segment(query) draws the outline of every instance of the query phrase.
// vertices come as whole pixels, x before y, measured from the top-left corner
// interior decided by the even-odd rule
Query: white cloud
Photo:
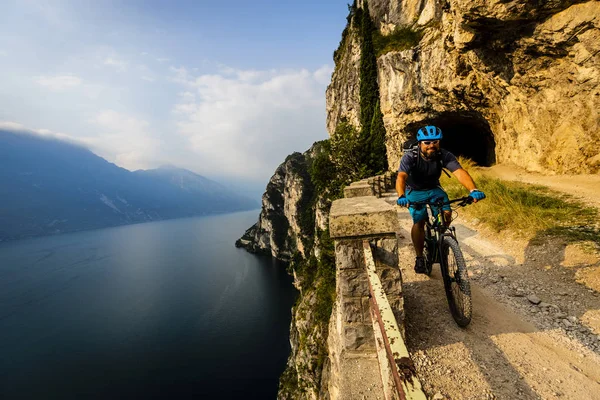
[[[70,75],[63,75],[59,76],[40,76],[35,78],[35,81],[39,84],[48,88],[56,91],[60,91],[81,85],[82,79],[76,76]]]
[[[100,98],[103,94],[110,90],[110,88],[104,85],[95,83],[88,83],[83,85],[82,92],[85,97],[90,100],[96,100]]]
[[[34,1],[30,0],[23,1],[23,5],[27,10],[28,12],[33,13],[39,16],[47,23],[55,27],[63,28],[68,23],[69,18],[65,9],[61,7],[56,3],[52,5],[45,2]]]
[[[96,154],[121,167],[132,170],[158,167],[157,160],[163,160],[159,153],[160,147],[160,142],[152,137],[153,133],[148,122],[111,110],[105,110],[96,114],[89,122],[95,125],[99,134],[86,137],[79,137],[43,128],[39,129],[27,127],[20,123],[9,121],[0,121],[0,129],[18,133],[31,134],[63,141],[89,149]]]
[[[4,130],[21,133],[36,134],[40,136],[56,139],[68,142],[83,147],[88,148],[90,144],[86,139],[81,138],[77,138],[71,135],[59,132],[55,132],[48,129],[42,128],[38,129],[26,127],[25,125],[18,123],[10,121],[0,121],[0,130]]]
[[[185,67],[180,67],[170,66],[168,70],[172,73],[168,78],[169,81],[176,83],[184,84],[189,85],[193,85],[192,79],[189,73]]]
[[[155,61],[160,63],[164,63],[169,61],[172,59],[165,57],[160,57],[145,51],[140,53],[140,56],[151,58]]]
[[[267,78],[271,75],[277,74],[277,71],[271,70],[272,71],[249,70],[244,70],[236,69],[226,66],[220,65],[219,72],[223,75],[235,77],[239,80],[245,82],[254,82],[263,79]]]
[[[10,121],[0,121],[0,129],[8,130],[21,131],[27,130],[22,124]]]
[[[326,66],[312,73],[306,70],[276,71],[247,71],[222,68],[221,74],[192,76],[186,68],[171,67],[171,80],[186,87],[186,91],[180,94],[179,102],[172,109],[179,133],[188,138],[192,150],[197,154],[194,168],[202,173],[236,175],[256,179],[267,179],[287,155],[294,151],[305,151],[314,141],[326,138],[324,93],[326,84],[321,77],[332,68]]]
[[[116,68],[118,70],[123,71],[127,70],[129,63],[126,61],[119,58],[115,56],[110,56],[106,58],[102,64]]]
[[[68,90],[77,90],[87,98],[87,99],[94,100],[98,99],[102,94],[107,92],[110,88],[107,86],[102,84],[86,81],[74,75],[62,75],[60,76],[39,76],[34,78],[35,82],[55,92],[62,92]]]
[[[160,149],[160,142],[155,138],[148,122],[113,110],[105,110],[98,113],[89,121],[97,126],[100,132],[98,137],[90,140],[94,149],[102,156],[122,167],[132,170],[155,167],[155,161],[158,157],[158,153]]]
[[[333,66],[325,65],[314,72],[314,76],[317,81],[318,82],[322,84],[327,85],[331,82],[333,70]]]
[[[140,79],[150,82],[154,82],[156,80],[156,76],[148,66],[141,64],[143,65],[137,65],[137,70],[139,74]]]

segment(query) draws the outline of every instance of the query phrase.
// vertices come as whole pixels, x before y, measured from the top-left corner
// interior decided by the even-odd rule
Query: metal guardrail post
[[[381,194],[386,191],[385,190],[381,175],[375,177],[376,186],[377,188],[376,193],[377,197],[381,197]]]
[[[385,191],[386,191],[392,188],[392,179],[391,172],[387,171],[384,176],[385,176]]]

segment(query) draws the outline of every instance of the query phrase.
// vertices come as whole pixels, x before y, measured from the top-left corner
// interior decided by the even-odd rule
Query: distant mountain
[[[187,170],[167,166],[152,170],[140,170],[132,172],[110,163],[87,149],[68,143],[31,134],[17,133],[0,130],[0,240],[75,231],[157,220],[254,209],[260,207],[256,201],[244,197],[211,180]]]

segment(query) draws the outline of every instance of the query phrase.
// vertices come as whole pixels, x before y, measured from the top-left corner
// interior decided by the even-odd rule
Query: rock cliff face
[[[567,0],[529,1],[491,0],[369,0],[370,16],[383,35],[395,35],[401,29],[420,32],[420,41],[408,49],[380,52],[377,61],[381,108],[387,133],[386,144],[390,168],[395,170],[401,155],[401,144],[422,124],[436,124],[444,130],[443,146],[456,154],[469,157],[482,166],[505,161],[528,169],[551,174],[600,173],[600,2]],[[267,187],[259,220],[236,244],[254,252],[263,252],[283,260],[319,258],[322,251],[317,234],[328,226],[328,206],[322,199],[315,198],[307,171],[317,149],[314,145],[308,152],[291,154],[276,171]],[[291,333],[292,353],[280,383],[279,399],[315,399],[336,396],[327,392],[328,381],[335,381],[335,373],[329,365],[327,345],[334,347],[336,337],[328,337],[328,316],[319,315],[317,292],[320,282],[318,277],[306,283],[301,274],[294,272],[295,284],[302,294],[293,310]],[[340,46],[334,55],[336,68],[326,94],[327,106],[327,127],[331,135],[342,118],[359,128],[360,121],[360,32],[350,24],[343,33]]]
[[[302,232],[301,223],[301,215],[303,203],[309,201],[313,191],[307,169],[307,159],[310,155],[312,150],[308,150],[305,154],[295,153],[289,156],[277,169],[268,184],[262,199],[262,207],[258,222],[246,231],[242,238],[235,242],[237,246],[243,247],[252,252],[269,254],[283,261],[290,261],[295,252],[299,252],[301,256],[305,257],[305,242],[312,236],[312,232]]]
[[[336,68],[331,84],[326,93],[327,115],[327,127],[328,131],[331,136],[334,132],[338,123],[342,118],[346,118],[350,123],[357,127],[360,123],[360,54],[360,42],[357,34],[349,25],[346,29],[340,48],[337,50],[336,55],[340,59],[336,64]]]
[[[443,146],[454,152],[471,158],[482,166],[502,162],[515,164],[530,170],[551,174],[600,173],[600,2],[565,0],[542,1],[426,0],[369,0],[370,15],[382,34],[392,34],[397,27],[423,32],[419,44],[404,51],[391,51],[377,57],[381,107],[387,132],[386,146],[390,168],[396,168],[401,154],[401,143],[424,123],[438,124],[445,133]],[[331,135],[342,116],[358,126],[359,103],[358,84],[360,51],[357,29],[349,29],[338,51],[339,60],[327,93],[328,129]]]
[[[235,244],[252,252],[269,254],[281,260],[288,261],[320,257],[319,232],[327,229],[329,210],[323,199],[318,197],[313,198],[314,192],[309,173],[310,164],[320,146],[316,145],[303,154],[297,153],[292,154],[278,167],[268,184],[262,199],[262,209],[257,223],[249,229]],[[298,272],[293,268],[294,284],[301,294],[292,312],[292,321],[290,329],[290,340],[292,351],[285,371],[281,379],[279,395],[280,399],[315,398],[324,398],[321,387],[327,388],[322,377],[327,357],[325,346],[327,338],[327,323],[315,308],[318,301],[315,288],[321,283],[319,277],[307,281],[306,273]]]

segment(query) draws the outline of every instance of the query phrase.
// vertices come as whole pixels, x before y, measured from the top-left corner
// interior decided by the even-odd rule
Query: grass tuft
[[[383,35],[376,29],[373,34],[373,43],[377,57],[392,51],[400,51],[409,49],[415,47],[420,41],[423,36],[423,32],[411,29],[410,27],[402,27],[398,26],[393,32],[387,35]]]
[[[588,206],[568,195],[557,192],[543,186],[501,180],[487,176],[479,171],[471,160],[460,158],[459,162],[473,177],[479,189],[486,193],[486,200],[465,208],[460,212],[476,218],[497,232],[507,230],[516,231],[523,236],[540,238],[545,237],[558,237],[564,239],[567,243],[590,241],[600,242],[600,230],[595,225],[599,218],[599,214],[596,208]],[[442,185],[448,193],[451,198],[459,197],[467,195],[467,191],[454,177],[450,178],[443,175],[441,181]]]

